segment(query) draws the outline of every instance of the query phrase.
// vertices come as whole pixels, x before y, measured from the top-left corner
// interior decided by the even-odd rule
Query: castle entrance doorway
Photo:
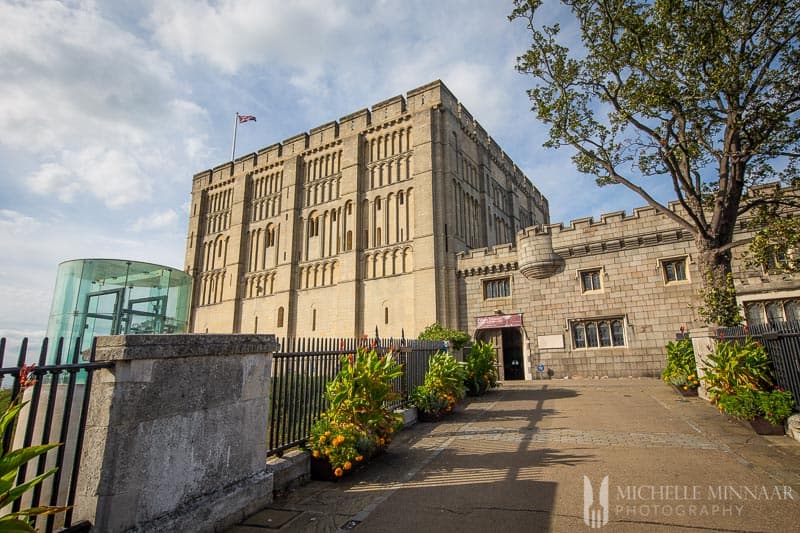
[[[500,380],[525,380],[524,345],[522,327],[522,314],[503,314],[483,317],[477,317],[476,322],[477,329],[474,335],[474,339],[490,342],[495,346],[497,356],[496,363]]]

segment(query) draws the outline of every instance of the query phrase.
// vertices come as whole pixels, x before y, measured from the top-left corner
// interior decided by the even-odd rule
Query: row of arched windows
[[[411,155],[399,157],[383,163],[372,165],[365,170],[366,184],[370,189],[374,189],[397,182],[411,179],[413,172],[413,159]]]
[[[494,219],[495,243],[504,243],[511,242],[511,230],[509,225],[502,217],[495,216]]]
[[[304,220],[304,247],[303,260],[307,261],[335,255],[343,251],[353,250],[353,231],[354,227],[353,212],[353,203],[349,201],[342,206],[323,211],[311,211]]]
[[[455,235],[460,238],[469,246],[474,248],[476,247],[485,246],[485,238],[483,234],[483,226],[481,222],[484,218],[479,201],[471,194],[463,190],[460,182],[452,180],[453,203],[455,215]]]
[[[250,230],[247,237],[248,247],[248,255],[247,272],[255,272],[264,270],[276,266],[279,258],[280,224],[269,224],[263,228],[255,228]]]
[[[378,195],[362,201],[362,214],[364,226],[363,247],[368,248],[379,247],[407,241],[413,239],[413,215],[414,211],[413,202],[413,188],[409,188],[390,192],[385,197]]]
[[[198,295],[199,305],[210,305],[218,303],[222,301],[225,275],[225,268],[218,271],[203,273],[200,277],[200,281],[198,289]]]
[[[251,298],[274,294],[275,286],[276,274],[274,271],[257,274],[247,276],[245,280],[245,298]]]
[[[232,204],[233,194],[233,189],[229,188],[208,194],[206,200],[205,219],[206,225],[205,230],[206,234],[212,234],[227,230],[230,226],[231,216],[230,209]]]
[[[207,241],[203,243],[202,258],[203,256],[202,271],[210,271],[226,267],[227,255],[229,241],[229,237],[224,237],[219,234],[216,238]]]
[[[312,206],[340,198],[341,177],[337,176],[312,184],[307,184],[305,191],[305,206]]]
[[[212,234],[221,232],[227,230],[230,226],[231,215],[230,211],[211,214],[206,217],[206,234]]]
[[[393,131],[379,134],[365,141],[365,152],[367,155],[368,162],[378,161],[396,155],[404,153],[409,151],[411,146],[411,126],[402,127]]]
[[[338,283],[338,262],[334,261],[330,261],[306,266],[301,266],[299,270],[301,288],[305,289],[328,286]]]
[[[282,187],[283,171],[277,171],[266,175],[254,175],[252,178],[252,190],[251,197],[254,199],[259,199],[271,195],[280,193]]]
[[[335,152],[326,154],[310,159],[305,162],[305,181],[308,183],[326,177],[337,174],[341,171],[341,165],[342,151],[340,150]]]
[[[263,220],[267,218],[274,217],[280,214],[281,206],[281,197],[280,193],[268,198],[255,200],[251,201],[251,221],[255,222]]]
[[[364,255],[364,278],[371,279],[412,272],[413,270],[413,249],[410,247],[398,247],[390,250],[386,250]]]
[[[231,208],[233,196],[233,188],[229,188],[212,193],[207,193],[207,206],[206,213],[209,214],[227,210]]]

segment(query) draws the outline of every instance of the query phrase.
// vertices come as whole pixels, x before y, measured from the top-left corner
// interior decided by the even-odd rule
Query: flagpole
[[[235,154],[236,140],[239,115],[236,111],[234,119],[234,126],[232,146],[231,157],[231,162],[235,162]]]

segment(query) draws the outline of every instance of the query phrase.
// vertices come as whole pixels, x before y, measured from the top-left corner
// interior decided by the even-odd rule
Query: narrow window
[[[587,347],[598,347],[598,339],[597,324],[594,322],[590,322],[586,324],[587,340]]]
[[[597,291],[601,289],[601,280],[600,269],[594,269],[592,270],[587,270],[580,273],[582,288],[583,292]]]
[[[585,331],[583,323],[575,323],[573,326],[573,339],[575,348],[586,348],[585,335]]]
[[[598,326],[600,346],[604,347],[608,347],[612,345],[611,338],[611,334],[610,327],[608,322],[600,322]]]
[[[277,315],[277,327],[281,329],[284,325],[284,309],[282,306],[278,308]]]
[[[686,269],[686,258],[666,260],[662,262],[665,282],[668,283],[687,280]]]
[[[312,331],[316,331],[316,324],[317,312],[315,308],[313,311],[312,309]]]
[[[624,346],[624,335],[623,324],[621,320],[616,320],[611,323],[612,331],[612,340],[614,346]]]
[[[389,323],[389,311],[388,307],[385,307],[384,310],[384,323],[388,325]]]

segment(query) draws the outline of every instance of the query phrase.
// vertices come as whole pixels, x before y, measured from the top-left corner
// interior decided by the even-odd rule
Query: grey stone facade
[[[526,229],[518,234],[516,246],[506,245],[460,254],[458,261],[458,282],[462,321],[460,327],[478,337],[498,339],[498,330],[476,328],[477,317],[521,315],[525,378],[538,378],[537,366],[542,364],[556,376],[657,376],[664,367],[666,355],[664,347],[683,328],[687,331],[701,324],[696,309],[702,277],[695,262],[696,248],[690,233],[650,207],[635,209],[630,215],[620,212],[604,215],[597,221],[587,218],[573,221],[567,226],[558,224]],[[745,268],[741,248],[734,251],[734,276],[740,302],[755,315],[759,309],[777,313],[777,302],[787,318],[794,318],[800,298],[800,276],[770,275],[763,271]],[[508,279],[510,290],[507,296],[487,294],[487,284]],[[741,222],[737,238],[747,236],[745,224]],[[507,364],[501,344],[500,365]]]

